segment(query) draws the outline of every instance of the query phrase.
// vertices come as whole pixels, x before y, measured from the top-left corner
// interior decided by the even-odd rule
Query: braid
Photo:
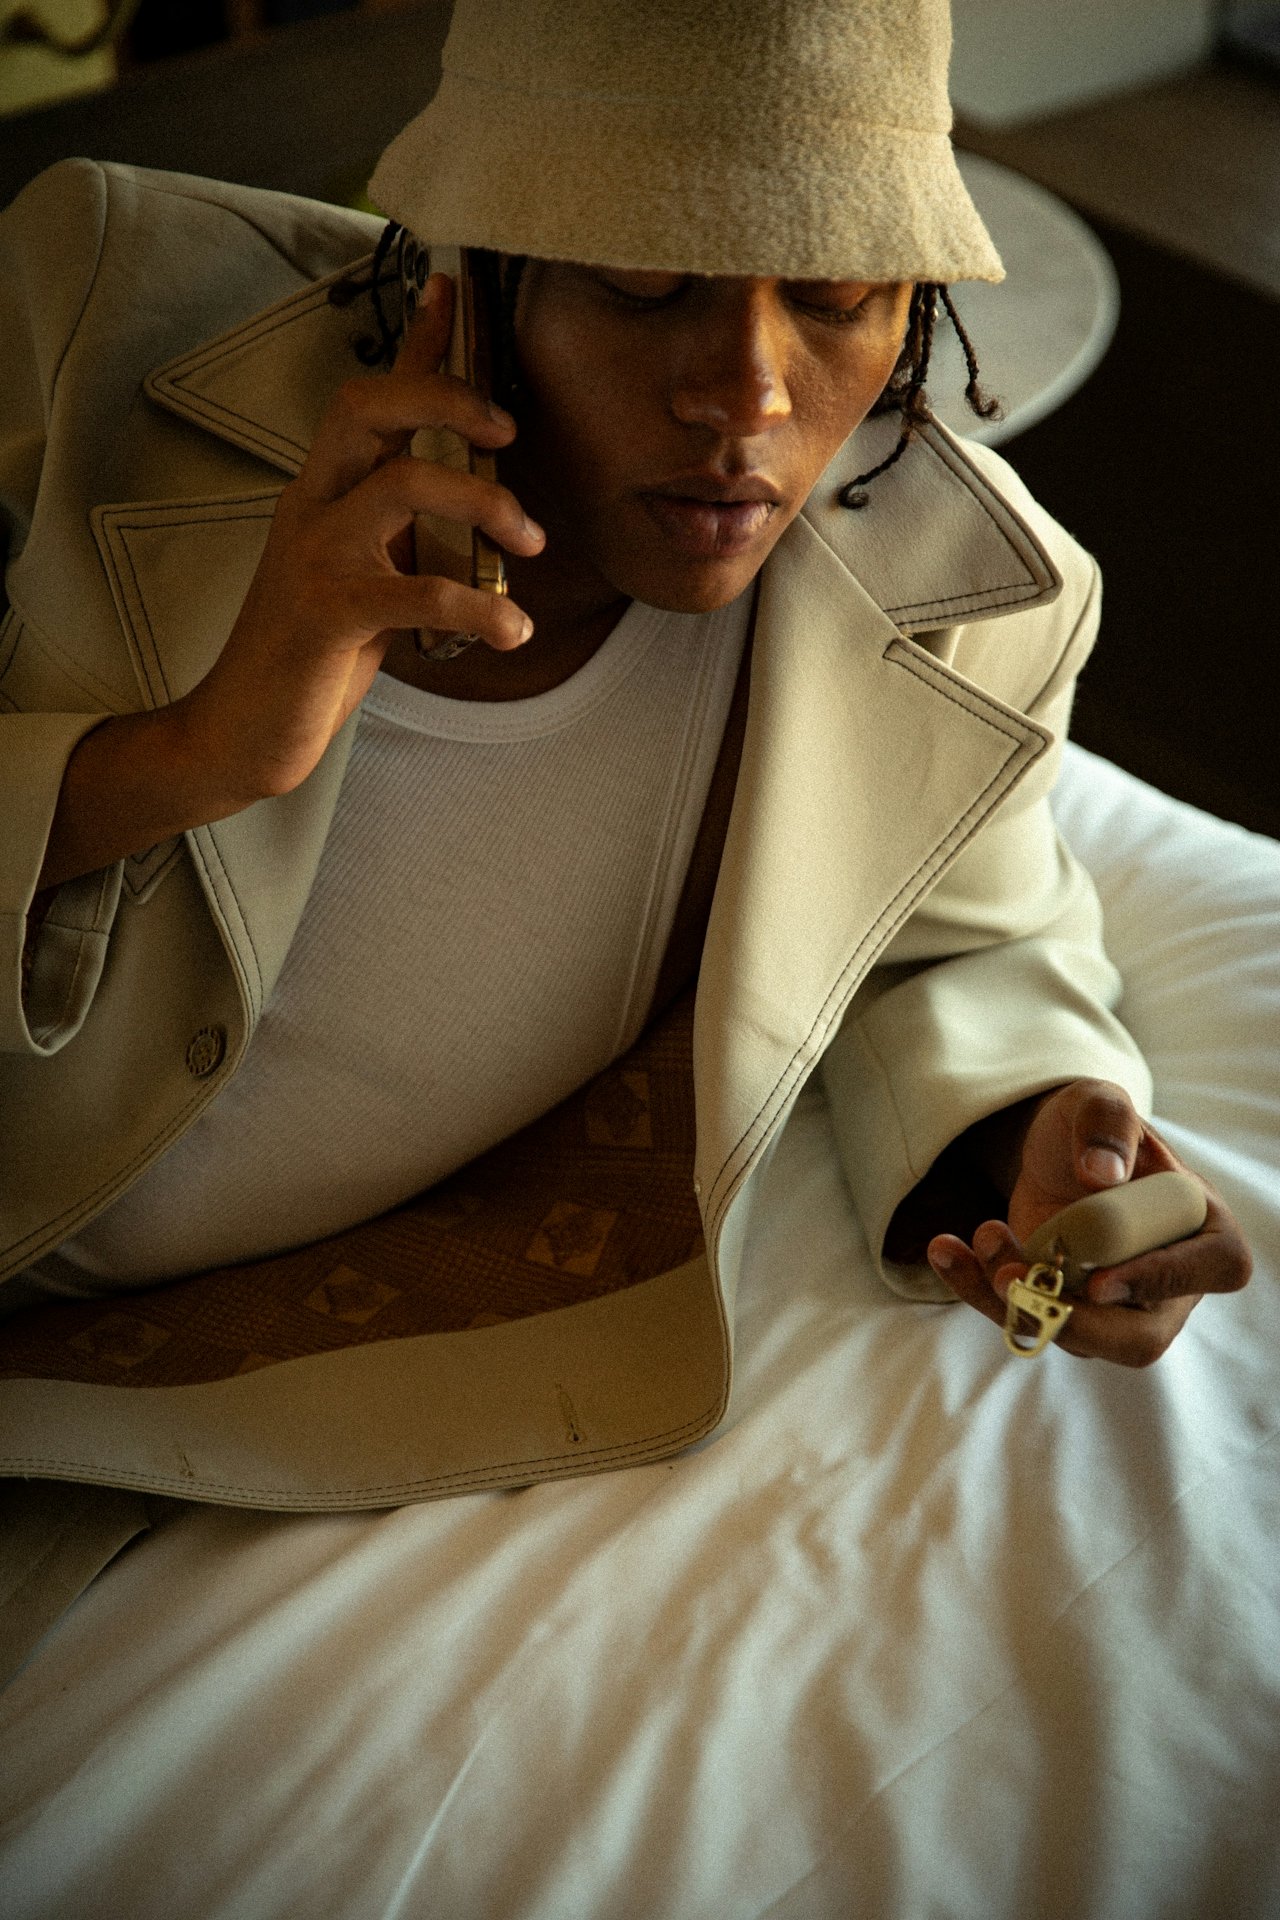
[[[328,292],[328,303],[340,309],[349,306],[362,294],[369,293],[378,330],[378,338],[366,333],[356,336],[351,343],[357,358],[367,367],[389,366],[393,363],[403,328],[403,320],[392,326],[388,320],[383,303],[382,289],[398,278],[398,274],[383,274],[391,248],[404,231],[395,221],[390,221],[383,227],[367,274],[352,271],[335,282]]]
[[[894,450],[880,463],[841,486],[838,495],[840,504],[851,510],[859,510],[867,504],[866,484],[894,465],[901,458],[916,429],[928,416],[923,395],[929,367],[936,322],[939,290],[936,283],[918,283],[913,287],[902,354],[883,393],[872,409],[873,415],[897,410],[903,423]]]
[[[397,247],[397,264],[411,235],[393,220],[385,225],[367,272],[350,272],[335,282],[328,294],[329,303],[339,308],[351,305],[362,293],[370,296],[378,337],[367,333],[356,337],[351,344],[358,359],[367,367],[392,366],[405,329],[403,313],[393,326],[384,308],[383,289],[399,281],[399,272],[384,272],[393,246]],[[471,256],[476,270],[478,296],[486,303],[493,322],[494,399],[508,405],[518,388],[514,319],[516,301],[527,256],[510,256],[505,261],[495,252],[476,248]]]
[[[887,386],[871,410],[872,417],[895,410],[903,420],[897,443],[889,455],[875,466],[844,484],[836,494],[841,506],[858,511],[869,503],[865,485],[893,466],[902,457],[915,433],[932,419],[925,391],[939,307],[943,308],[962,346],[967,370],[966,401],[972,411],[984,420],[1000,416],[1000,404],[980,388],[978,363],[972,343],[957,314],[948,287],[939,283],[919,282],[913,288],[902,352]]]
[[[986,395],[979,385],[979,370],[975,352],[967,332],[958,315],[947,287],[941,285],[938,290],[949,319],[960,343],[965,359],[968,379],[965,389],[965,399],[971,410],[982,419],[998,418],[1001,411],[999,399]]]

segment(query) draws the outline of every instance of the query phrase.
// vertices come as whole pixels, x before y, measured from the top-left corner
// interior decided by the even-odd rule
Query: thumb
[[[1072,1119],[1072,1150],[1075,1173],[1087,1192],[1120,1185],[1131,1178],[1145,1126],[1124,1089],[1111,1083],[1092,1081],[1077,1083],[1080,1097]]]

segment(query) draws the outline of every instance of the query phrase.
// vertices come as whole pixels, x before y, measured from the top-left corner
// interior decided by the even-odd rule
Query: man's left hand
[[[1191,1171],[1140,1117],[1123,1089],[1105,1081],[1081,1080],[1060,1087],[1040,1100],[1026,1129],[1006,1221],[984,1221],[969,1244],[954,1234],[936,1235],[927,1246],[931,1267],[959,1296],[1002,1326],[1009,1283],[1028,1272],[1020,1244],[1039,1226],[1075,1199],[1164,1170]],[[1220,1195],[1203,1179],[1208,1203],[1206,1222],[1195,1236],[1092,1274],[1056,1344],[1079,1357],[1102,1358],[1137,1368],[1151,1364],[1165,1352],[1205,1293],[1238,1291],[1249,1280],[1253,1262],[1243,1235]]]

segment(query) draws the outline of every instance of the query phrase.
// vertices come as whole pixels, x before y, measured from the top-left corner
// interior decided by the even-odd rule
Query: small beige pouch
[[[1060,1334],[1073,1310],[1069,1296],[1081,1294],[1090,1272],[1097,1268],[1116,1266],[1200,1231],[1207,1214],[1207,1196],[1200,1182],[1180,1171],[1165,1171],[1089,1195],[1065,1207],[1034,1232],[1023,1245],[1030,1264],[1025,1278],[1010,1284],[1004,1333],[1009,1351],[1027,1358],[1039,1353]]]

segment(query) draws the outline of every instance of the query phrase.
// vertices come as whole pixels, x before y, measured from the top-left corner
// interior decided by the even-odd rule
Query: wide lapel
[[[911,910],[1051,740],[1042,728],[964,680],[896,626],[806,518],[789,527],[762,575],[746,741],[700,978],[694,1040],[700,1189],[712,1248],[730,1201],[826,1045],[860,981]],[[1052,597],[1058,583],[1051,571],[1037,586],[1028,581],[1025,599]]]
[[[90,519],[128,645],[144,706],[156,708],[180,698],[207,673],[226,642],[260,558],[282,482],[300,467],[316,425],[333,390],[359,367],[351,347],[353,333],[369,330],[367,302],[336,308],[328,299],[335,274],[314,283],[149,374],[144,387],[152,401],[265,464],[259,481],[210,496],[103,505]],[[307,898],[333,814],[354,731],[349,722],[308,780],[292,794],[247,809],[190,836],[195,863],[224,934],[251,1017],[256,1017],[276,980]],[[240,458],[233,469],[243,478],[254,466]]]
[[[166,409],[292,475],[300,469],[328,400],[343,381],[359,371],[352,344],[355,336],[374,332],[368,297],[334,305],[329,292],[338,279],[368,278],[369,259],[359,259],[335,273],[307,285],[238,326],[153,371],[144,385],[148,396]]]

